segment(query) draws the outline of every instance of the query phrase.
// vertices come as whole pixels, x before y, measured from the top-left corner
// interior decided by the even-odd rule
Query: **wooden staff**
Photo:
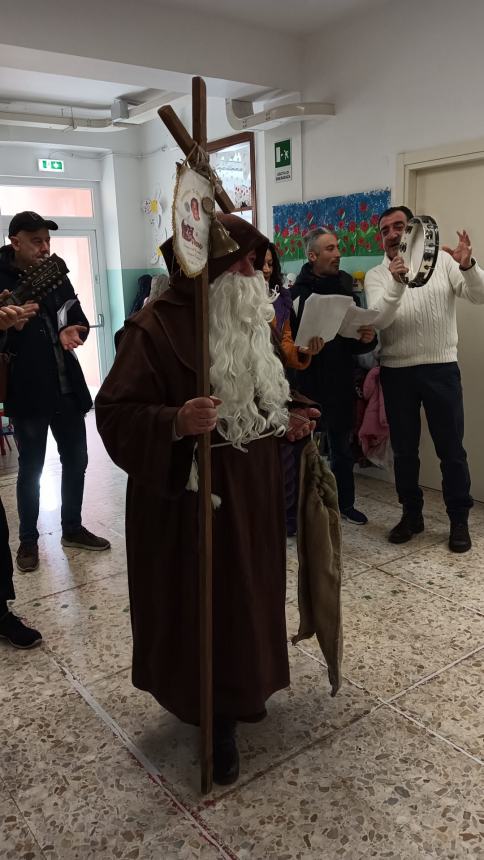
[[[212,529],[210,432],[197,437],[199,461],[199,563],[200,681],[201,791],[205,795],[211,791],[213,782],[213,642],[212,619]],[[195,165],[201,153],[205,153],[207,142],[206,115],[206,86],[202,78],[196,76],[192,81],[192,114],[193,138],[189,134],[170,106],[163,106],[157,112],[190,162]],[[194,279],[196,327],[197,396],[210,397],[209,315],[208,306],[209,280],[207,263],[201,275]],[[233,212],[234,206],[222,188],[214,193],[219,206],[225,212]]]

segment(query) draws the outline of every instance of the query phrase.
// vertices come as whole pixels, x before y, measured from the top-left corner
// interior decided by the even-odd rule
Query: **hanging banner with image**
[[[209,245],[209,230],[214,204],[214,194],[212,185],[209,180],[187,164],[178,167],[178,173],[174,196],[172,216],[173,220],[174,252],[181,268],[187,277],[195,277],[201,273],[208,259]]]

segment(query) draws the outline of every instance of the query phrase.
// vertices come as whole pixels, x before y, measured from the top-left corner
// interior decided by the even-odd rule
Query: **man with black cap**
[[[39,565],[37,520],[39,511],[40,478],[43,468],[49,426],[56,441],[62,465],[62,545],[97,551],[109,549],[109,541],[94,535],[82,526],[81,513],[87,455],[84,415],[92,407],[92,401],[74,350],[84,342],[89,332],[89,325],[70,282],[66,276],[61,285],[42,299],[38,315],[21,332],[13,329],[8,332],[6,351],[11,354],[5,412],[13,420],[19,451],[19,468],[17,484],[17,500],[20,524],[19,529],[20,544],[17,555],[17,567],[23,572],[34,571]],[[58,230],[57,224],[33,212],[25,211],[14,216],[9,227],[10,244],[0,249],[0,289],[13,290],[27,268],[38,265],[50,255],[50,230]]]

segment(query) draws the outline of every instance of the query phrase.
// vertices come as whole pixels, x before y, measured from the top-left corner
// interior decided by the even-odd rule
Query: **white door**
[[[416,172],[416,195],[415,212],[433,215],[439,226],[441,244],[455,247],[457,238],[456,230],[464,228],[470,233],[474,254],[484,269],[484,219],[482,205],[484,189],[484,160],[424,169]],[[465,444],[468,455],[472,481],[472,493],[475,499],[484,501],[484,451],[482,442],[484,427],[484,306],[458,299],[457,308],[459,343],[459,359],[464,391],[465,419]],[[425,421],[421,449],[421,484],[441,489],[441,472]]]
[[[95,230],[70,230],[61,229],[51,233],[51,251],[64,259],[69,270],[69,277],[91,327],[91,332],[84,345],[75,350],[92,396],[96,395],[107,370],[105,336],[105,314],[103,307],[100,284],[97,245]]]

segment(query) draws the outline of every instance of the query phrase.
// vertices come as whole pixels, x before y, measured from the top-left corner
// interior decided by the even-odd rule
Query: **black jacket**
[[[377,344],[377,339],[365,345],[357,340],[336,335],[334,339],[326,344],[321,352],[312,358],[311,364],[305,371],[297,371],[295,385],[302,393],[321,404],[323,425],[335,430],[349,430],[353,427],[355,398],[353,377],[354,365],[353,356],[373,351]],[[313,274],[311,265],[306,262],[297,278],[291,292],[294,301],[299,298],[297,313],[293,319],[293,335],[296,336],[306,299],[313,293],[324,295],[345,295],[354,297],[352,289],[352,278],[346,272],[340,271],[337,275],[319,276]]]
[[[60,408],[61,387],[54,343],[58,343],[59,327],[57,313],[67,302],[73,301],[66,314],[66,325],[84,325],[89,331],[89,324],[67,276],[61,286],[41,300],[39,314],[27,323],[22,331],[8,330],[7,337],[1,349],[11,354],[6,401],[4,405],[5,414],[11,417],[32,417],[54,414]],[[77,398],[80,412],[85,413],[92,407],[92,400],[79,363],[74,351],[61,350],[60,361],[64,361],[65,379],[70,393]],[[0,248],[0,290],[14,290],[18,279],[22,273],[13,264],[13,251],[10,245]]]

